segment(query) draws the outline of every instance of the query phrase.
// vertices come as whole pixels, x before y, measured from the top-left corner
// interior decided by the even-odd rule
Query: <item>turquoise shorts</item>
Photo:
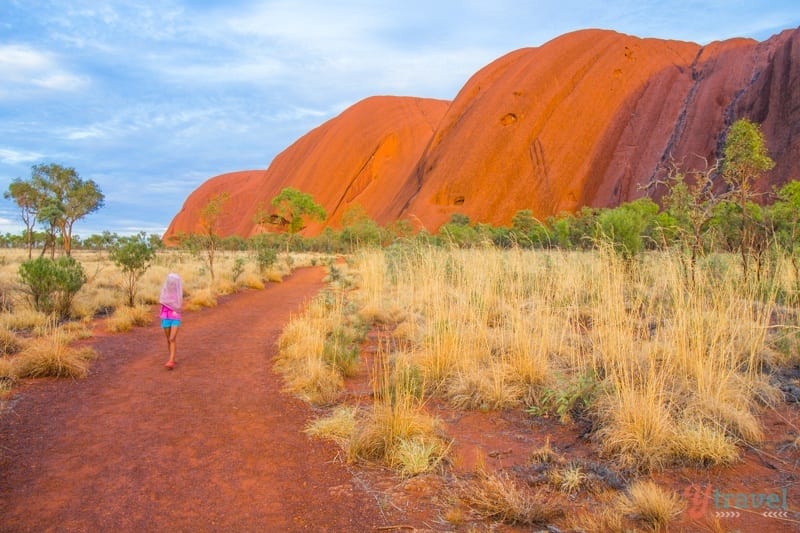
[[[164,318],[166,319],[161,319],[162,328],[166,329],[172,327],[177,327],[179,326],[181,321],[178,319],[168,319]]]

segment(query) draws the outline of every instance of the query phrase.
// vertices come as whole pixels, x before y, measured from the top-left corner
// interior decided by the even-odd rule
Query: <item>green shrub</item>
[[[87,281],[87,277],[80,263],[69,255],[55,260],[43,257],[21,263],[19,270],[19,275],[31,298],[35,309],[48,314],[55,314],[62,318],[66,318],[69,314],[71,304],[75,295]]]
[[[145,233],[141,231],[138,235],[119,238],[110,248],[110,257],[125,275],[126,290],[130,307],[134,306],[138,280],[148,269],[156,254],[156,248],[152,241],[148,240]]]

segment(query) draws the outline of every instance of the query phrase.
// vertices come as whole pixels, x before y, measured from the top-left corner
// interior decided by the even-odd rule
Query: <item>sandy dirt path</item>
[[[337,454],[330,444],[308,440],[301,430],[312,414],[308,406],[281,392],[281,378],[271,371],[276,339],[285,323],[322,287],[322,268],[300,269],[281,283],[223,298],[217,307],[186,314],[178,339],[177,368],[173,371],[165,370],[166,342],[155,317],[151,325],[126,334],[98,334],[88,342],[99,354],[87,379],[55,380],[23,385],[0,420],[0,531],[368,531],[383,523],[375,500],[355,481],[342,463],[330,461]]]

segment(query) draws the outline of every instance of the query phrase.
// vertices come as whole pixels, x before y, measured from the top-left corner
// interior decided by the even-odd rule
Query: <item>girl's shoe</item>
[[[175,364],[173,361],[168,361],[165,365],[166,368],[170,370],[171,370],[174,368]]]

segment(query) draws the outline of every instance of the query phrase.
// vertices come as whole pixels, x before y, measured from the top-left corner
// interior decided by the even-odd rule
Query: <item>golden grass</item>
[[[777,391],[761,373],[771,361],[767,335],[775,302],[741,281],[734,263],[726,264],[725,256],[715,257],[711,267],[699,268],[695,285],[688,283],[681,258],[667,253],[649,253],[636,262],[624,262],[608,251],[588,253],[505,251],[486,249],[464,251],[419,247],[390,251],[368,251],[355,255],[352,265],[355,290],[351,294],[363,319],[378,324],[396,324],[392,336],[402,343],[408,364],[420,374],[426,393],[444,397],[456,408],[486,410],[525,407],[556,411],[567,422],[574,413],[597,420],[596,436],[604,453],[624,466],[646,471],[682,461],[698,464],[728,464],[736,459],[737,442],[759,443],[764,435],[757,416],[759,406],[776,401]]]
[[[0,394],[11,390],[16,383],[19,376],[18,367],[16,360],[17,359],[5,357],[0,357]]]
[[[565,424],[577,417],[590,419],[600,454],[625,469],[647,472],[682,463],[698,466],[729,465],[738,460],[741,443],[757,445],[763,437],[759,410],[778,401],[781,394],[765,373],[775,362],[794,358],[793,338],[769,333],[792,324],[774,324],[776,314],[774,298],[740,277],[735,260],[723,255],[699,262],[694,284],[688,278],[681,257],[668,253],[650,253],[628,262],[607,251],[585,253],[482,249],[462,250],[413,247],[360,252],[331,272],[330,280],[338,289],[325,299],[313,302],[298,323],[286,328],[280,366],[293,359],[297,375],[310,376],[336,369],[325,394],[304,392],[318,387],[316,379],[297,388],[297,378],[285,378],[301,397],[336,402],[344,376],[355,371],[341,366],[325,344],[353,316],[390,334],[395,348],[380,347],[373,375],[374,405],[357,413],[347,447],[350,460],[378,460],[412,476],[417,459],[398,459],[406,454],[419,459],[420,469],[437,461],[425,458],[429,442],[415,437],[415,427],[428,425],[424,398],[435,396],[460,409],[494,410],[524,407],[534,414],[557,414]],[[532,454],[531,460],[559,462],[548,469],[552,486],[569,496],[590,487],[594,475],[579,464],[568,464],[545,446]],[[677,504],[657,495],[651,499],[664,502],[666,510],[636,511],[653,528],[663,527]],[[513,482],[478,477],[501,492]],[[796,281],[784,272],[775,277],[789,292]],[[623,522],[608,513],[603,523],[615,531]],[[645,510],[649,492],[631,496]],[[423,432],[447,442],[431,424]]]
[[[24,340],[17,335],[14,331],[3,328],[0,328],[0,357],[18,353],[25,345]]]
[[[646,470],[661,468],[669,462],[672,456],[671,444],[674,438],[674,423],[673,418],[657,383],[642,390],[631,388],[618,388],[598,402],[597,410],[601,425],[596,435],[596,439],[600,444],[603,453],[616,458],[623,467]]]
[[[684,509],[684,503],[678,495],[668,492],[661,488],[652,481],[636,481],[628,488],[627,493],[620,496],[617,507],[620,514],[627,515],[643,522],[652,528],[659,531],[665,530],[671,521],[679,515]]]
[[[149,306],[140,306],[132,307],[124,306],[116,309],[112,316],[106,320],[107,329],[112,332],[125,332],[129,331],[135,327],[141,327],[149,325],[153,319],[153,312]]]
[[[490,473],[480,468],[472,480],[462,483],[459,488],[459,497],[470,509],[483,519],[490,519],[511,524],[528,525],[539,525],[548,523],[562,514],[558,507],[552,504],[539,493],[533,493],[514,481],[507,473]]]
[[[0,315],[0,325],[7,330],[22,331],[33,330],[48,324],[48,316],[44,313],[30,309],[16,309],[13,313]]]
[[[383,350],[379,349],[375,357],[372,370],[373,404],[357,425],[347,450],[348,458],[353,461],[378,461],[396,470],[402,475],[411,476],[430,471],[437,467],[448,453],[451,443],[442,436],[439,421],[425,412],[425,400],[421,390],[425,386],[416,379],[413,369],[402,356],[391,361]]]
[[[403,474],[410,476],[429,471],[437,466],[449,450],[449,443],[439,436],[438,421],[423,412],[417,400],[406,396],[396,401],[386,400],[377,402],[362,423],[358,425],[348,446],[348,458],[352,461],[381,462]]]
[[[349,406],[338,406],[333,409],[329,415],[315,419],[307,425],[304,431],[309,435],[316,438],[321,438],[333,441],[341,447],[346,449],[355,432],[356,426],[357,408]]]
[[[73,337],[56,328],[51,335],[32,340],[25,349],[16,358],[17,369],[19,377],[83,377],[88,373],[90,360],[95,357],[95,352],[89,347],[77,349],[69,347]]]
[[[260,274],[252,273],[245,273],[240,280],[241,286],[251,289],[261,290],[265,288],[264,282]]]
[[[205,289],[200,289],[192,293],[184,305],[186,311],[196,311],[205,308],[215,307],[217,304],[217,295],[213,289],[207,288]]]
[[[278,341],[279,352],[275,360],[275,369],[282,374],[286,383],[286,390],[314,405],[326,405],[337,399],[343,386],[343,379],[339,372],[323,359],[322,355],[329,326],[329,322],[313,316],[314,305],[302,316],[294,319],[285,327]]]
[[[232,294],[236,292],[238,288],[236,283],[226,278],[218,278],[214,283],[213,288],[213,292],[218,295],[227,295]]]

